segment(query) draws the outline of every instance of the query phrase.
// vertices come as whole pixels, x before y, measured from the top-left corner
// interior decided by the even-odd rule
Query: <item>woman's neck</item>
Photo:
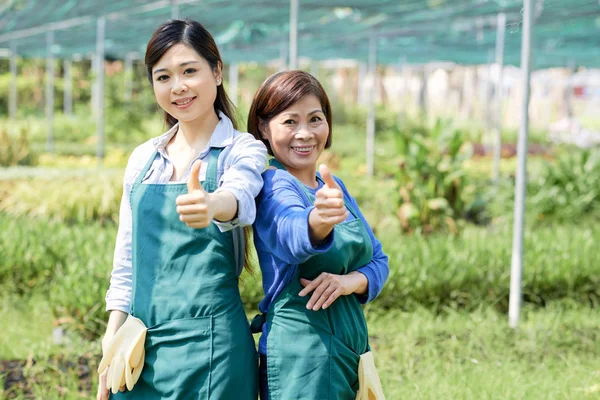
[[[295,177],[301,182],[308,187],[313,189],[317,187],[318,183],[316,179],[316,166],[311,167],[313,168],[307,169],[298,170],[288,167],[286,167],[289,173]]]
[[[177,133],[172,141],[179,146],[187,146],[191,149],[199,151],[205,148],[209,141],[219,121],[219,119],[215,111],[211,109],[204,115],[192,121],[188,121],[186,122],[180,121]]]

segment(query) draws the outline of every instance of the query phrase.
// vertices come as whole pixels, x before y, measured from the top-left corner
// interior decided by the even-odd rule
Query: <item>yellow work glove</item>
[[[128,390],[132,390],[134,386],[141,374],[144,363],[144,359],[145,353],[144,346],[147,328],[141,320],[129,315],[124,323],[118,330],[110,342],[102,359],[98,368],[98,373],[101,374],[108,369],[107,374],[107,389],[112,389],[112,393],[116,394],[122,386],[126,386]]]
[[[357,393],[356,400],[385,400],[385,396],[381,384],[374,362],[373,353],[370,351],[360,356],[358,372],[359,382],[359,389]]]

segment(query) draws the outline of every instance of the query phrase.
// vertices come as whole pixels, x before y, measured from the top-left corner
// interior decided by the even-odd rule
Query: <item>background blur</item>
[[[380,297],[365,307],[372,346],[388,399],[600,399],[600,253],[595,247],[600,239],[600,7],[599,1],[532,0],[533,26],[523,269],[523,308],[517,329],[509,328],[508,313],[519,130],[522,124],[523,86],[522,54],[523,2],[514,0],[312,1],[75,1],[7,0],[0,2],[0,321],[0,398],[37,399],[95,398],[101,336],[105,328],[104,296],[109,284],[124,169],[133,147],[166,131],[143,66],[144,47],[156,27],[170,17],[189,17],[203,23],[216,38],[224,59],[225,88],[238,107],[238,123],[243,130],[254,91],[269,74],[291,67],[312,72],[324,85],[333,104],[333,147],[321,157],[354,195],[390,259],[390,277]],[[259,274],[244,273],[241,291],[249,316],[255,315],[262,293]]]

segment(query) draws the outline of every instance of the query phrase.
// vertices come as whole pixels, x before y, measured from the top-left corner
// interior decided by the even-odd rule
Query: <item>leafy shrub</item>
[[[440,230],[456,233],[458,229],[458,220],[467,216],[477,220],[482,220],[484,204],[477,194],[477,189],[470,181],[463,168],[463,162],[471,157],[471,147],[466,143],[463,132],[450,124],[438,119],[431,129],[424,124],[407,122],[405,126],[395,132],[397,146],[401,159],[397,176],[400,198],[397,214],[404,232],[421,231],[427,233]]]
[[[564,221],[578,221],[587,218],[593,218],[597,219],[600,214],[600,150],[587,149],[589,150],[571,149],[569,151],[560,153],[556,160],[542,160],[543,164],[539,166],[539,173],[527,182],[526,211],[530,219],[535,222]],[[493,203],[491,208],[494,215],[512,215],[514,203],[514,181],[510,180],[502,185]]]
[[[20,130],[20,133],[18,137],[11,137],[6,129],[0,129],[0,166],[30,165],[34,165],[37,160],[36,154],[31,149],[29,145],[29,141],[25,130]]]

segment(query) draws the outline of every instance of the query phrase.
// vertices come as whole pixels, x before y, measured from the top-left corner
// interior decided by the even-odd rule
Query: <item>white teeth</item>
[[[175,102],[176,105],[185,105],[189,103],[194,99],[192,98],[191,98],[187,100],[182,102]]]
[[[309,146],[311,147],[294,147],[293,149],[299,152],[308,152],[312,150],[313,146]]]

